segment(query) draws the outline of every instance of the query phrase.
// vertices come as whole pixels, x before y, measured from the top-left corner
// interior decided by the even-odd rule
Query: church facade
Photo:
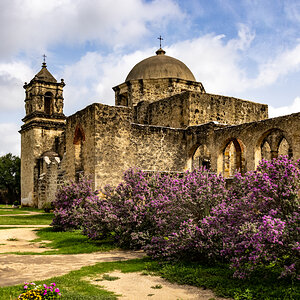
[[[23,84],[26,93],[25,102],[26,114],[20,131],[21,135],[21,201],[23,205],[34,206],[41,208],[44,204],[53,200],[59,184],[65,180],[76,180],[82,174],[89,175],[94,183],[94,188],[101,188],[107,184],[116,185],[122,180],[123,172],[132,166],[148,171],[181,172],[204,166],[229,178],[236,172],[244,173],[255,169],[262,158],[271,159],[283,154],[288,155],[296,160],[300,158],[300,113],[269,119],[267,105],[230,97],[206,93],[202,83],[196,81],[195,77],[185,64],[178,60],[166,55],[164,50],[160,48],[155,55],[145,59],[134,66],[123,83],[113,88],[115,95],[115,106],[94,103],[68,117],[63,114],[63,93],[64,81],[59,82],[51,75],[44,62],[39,73],[28,83]]]

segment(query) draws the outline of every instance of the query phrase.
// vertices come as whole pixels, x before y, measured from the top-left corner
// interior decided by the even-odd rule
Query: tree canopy
[[[10,153],[0,157],[0,189],[6,201],[10,202],[10,203],[14,201],[19,200],[20,196],[20,165],[21,159],[17,156],[15,156]]]

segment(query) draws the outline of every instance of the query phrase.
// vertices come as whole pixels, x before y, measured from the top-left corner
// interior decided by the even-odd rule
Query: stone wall
[[[51,150],[56,151],[57,146],[56,141],[60,139],[63,134],[64,128],[64,123],[54,124],[50,122],[47,126],[46,122],[42,125],[34,124],[27,126],[26,124],[22,126],[21,133],[21,201],[22,205],[36,206],[38,205],[38,201],[34,186],[34,178],[35,168],[38,161],[44,152]]]
[[[36,169],[37,172],[35,182],[36,196],[37,194],[38,201],[37,205],[39,209],[43,208],[44,204],[52,202],[55,198],[58,186],[59,186],[60,176],[59,176],[61,171],[60,166],[61,161],[59,157],[56,153],[53,152],[48,154],[46,153],[40,160]]]
[[[124,171],[132,167],[136,167],[146,170],[177,171],[184,171],[186,168],[186,136],[183,130],[152,126],[145,126],[133,123],[133,112],[132,108],[126,107],[115,107],[96,103],[75,114],[67,119],[66,140],[66,154],[67,176],[70,180],[75,178],[75,157],[74,138],[76,129],[79,125],[85,134],[85,140],[82,147],[83,156],[83,170],[84,174],[91,175],[95,183],[95,188],[101,188],[108,184],[115,185],[121,182]]]
[[[122,180],[123,172],[134,165],[134,150],[131,139],[132,108],[126,107],[115,107],[99,104],[95,104],[95,162],[95,181],[97,187],[102,187],[108,184],[117,185]]]
[[[285,116],[264,120],[257,122],[252,122],[239,125],[221,127],[215,124],[191,127],[188,131],[190,137],[188,140],[188,147],[191,156],[197,147],[204,144],[209,149],[211,156],[211,166],[213,170],[226,176],[224,168],[225,150],[228,145],[233,142],[233,148],[239,151],[241,172],[255,170],[262,157],[262,145],[264,140],[271,135],[272,139],[277,139],[276,143],[270,146],[275,153],[275,157],[281,154],[286,154],[291,156],[296,160],[300,159],[300,113]],[[289,146],[284,145],[283,150],[287,153],[280,153],[280,144],[284,139]],[[204,139],[205,131],[207,133]],[[210,125],[210,129],[206,128]]]
[[[155,171],[185,171],[187,167],[186,134],[184,130],[168,128],[164,127],[140,125],[138,124],[132,124],[132,138],[133,150],[135,161],[133,166],[135,166],[144,170]]]
[[[264,104],[261,104],[236,98],[219,95],[210,94],[206,93],[205,94],[195,93],[190,93],[190,112],[189,125],[191,126],[206,123],[211,121],[215,121],[219,123],[230,124],[242,124],[247,122],[258,121],[268,118],[268,106]]]
[[[189,92],[184,92],[180,94],[149,104],[147,101],[138,103],[135,109],[135,123],[154,125],[159,126],[178,128],[186,128],[189,124],[189,114],[190,96]]]
[[[74,114],[67,118],[66,123],[66,154],[64,159],[64,163],[66,166],[66,174],[65,178],[69,180],[74,180],[78,178],[82,174],[90,175],[92,180],[95,180],[95,108],[97,104],[93,104]]]
[[[169,97],[173,95],[179,94],[184,91],[195,91],[199,93],[204,93],[205,91],[203,85],[199,82],[187,81],[187,80],[171,78],[166,78],[162,79],[151,79],[131,80],[113,88],[115,92],[115,105],[129,106],[133,106],[137,105],[141,101],[145,101],[151,103],[161,99]]]
[[[138,123],[179,128],[185,128],[189,126],[199,125],[213,121],[220,123],[231,124],[241,124],[246,122],[257,121],[268,118],[268,109],[267,105],[260,104],[235,98],[209,94],[186,91],[180,94],[152,103],[142,102],[137,105],[135,109],[135,119]]]

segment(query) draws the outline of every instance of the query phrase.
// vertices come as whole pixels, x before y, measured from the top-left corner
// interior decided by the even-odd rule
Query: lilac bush
[[[225,182],[222,177],[203,169],[172,175],[159,173],[149,174],[137,169],[129,169],[124,174],[124,180],[116,187],[106,186],[100,195],[91,190],[91,184],[86,178],[77,183],[68,183],[58,192],[55,207],[54,225],[63,229],[82,228],[84,234],[93,239],[112,237],[118,245],[134,249],[144,249],[152,258],[175,259],[187,258],[197,260],[203,259],[228,261],[235,271],[234,276],[243,279],[259,268],[272,268],[281,270],[281,277],[292,276],[299,279],[300,257],[300,214],[298,197],[300,172],[298,165],[284,156],[270,161],[262,160],[256,171],[236,175],[228,192],[225,188]]]
[[[81,225],[83,221],[83,212],[87,205],[86,199],[89,197],[95,197],[98,191],[93,191],[92,186],[92,181],[87,177],[82,177],[78,182],[70,181],[64,183],[57,192],[56,199],[52,202],[54,207],[54,218],[51,225],[55,228],[61,230],[69,230],[81,228]]]
[[[196,221],[201,220],[210,210],[214,206],[223,199],[226,193],[224,179],[204,169],[188,172],[181,175],[172,175],[157,173],[150,175],[138,169],[129,169],[124,174],[124,181],[115,188],[110,187],[106,187],[103,192],[103,196],[97,201],[92,201],[92,210],[85,210],[86,214],[84,218],[84,233],[93,238],[108,235],[106,234],[113,231],[115,240],[119,245],[132,248],[139,248],[144,247],[149,244],[152,238],[158,236],[165,236],[174,230],[179,228],[183,222],[191,218]]]
[[[262,160],[256,172],[250,172],[244,175],[238,174],[234,177],[233,185],[229,192],[228,196],[224,198],[222,202],[213,207],[209,216],[205,217],[199,222],[192,221],[183,223],[179,230],[175,231],[164,237],[153,239],[151,244],[146,247],[150,255],[154,257],[196,257],[200,258],[204,256],[210,259],[227,259],[235,270],[235,277],[244,278],[253,271],[263,267],[281,268],[282,272],[281,276],[292,275],[299,278],[300,249],[299,245],[300,235],[299,200],[298,196],[300,174],[297,165],[286,157],[281,157],[270,161]]]

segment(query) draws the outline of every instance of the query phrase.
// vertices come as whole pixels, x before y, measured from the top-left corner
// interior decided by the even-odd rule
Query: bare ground
[[[118,299],[137,300],[176,300],[180,299],[189,300],[225,299],[223,298],[216,297],[212,291],[198,288],[186,285],[173,284],[157,276],[146,276],[141,273],[122,273],[118,271],[107,274],[112,277],[117,277],[120,279],[114,280],[108,280],[90,279],[90,282],[100,286],[119,295]]]
[[[121,251],[99,252],[87,254],[61,255],[23,255],[7,254],[7,252],[35,252],[39,253],[50,249],[48,248],[39,248],[47,241],[37,242],[30,242],[38,237],[34,231],[38,228],[47,226],[38,226],[30,225],[19,228],[8,228],[10,227],[20,227],[15,225],[9,226],[0,225],[3,227],[7,227],[7,229],[0,230],[0,287],[22,284],[27,281],[44,280],[56,276],[60,276],[68,273],[73,270],[77,270],[84,266],[93,265],[99,262],[104,262],[119,261],[143,257],[144,253],[140,251]],[[113,272],[109,276],[116,276],[120,278],[115,281],[99,281],[89,278],[90,283],[103,286],[106,289],[121,295],[119,299],[141,300],[146,299],[162,300],[191,299],[207,300],[210,299],[221,299],[214,296],[213,291],[200,289],[195,287],[172,284],[157,276],[145,276],[140,273],[129,273]]]

